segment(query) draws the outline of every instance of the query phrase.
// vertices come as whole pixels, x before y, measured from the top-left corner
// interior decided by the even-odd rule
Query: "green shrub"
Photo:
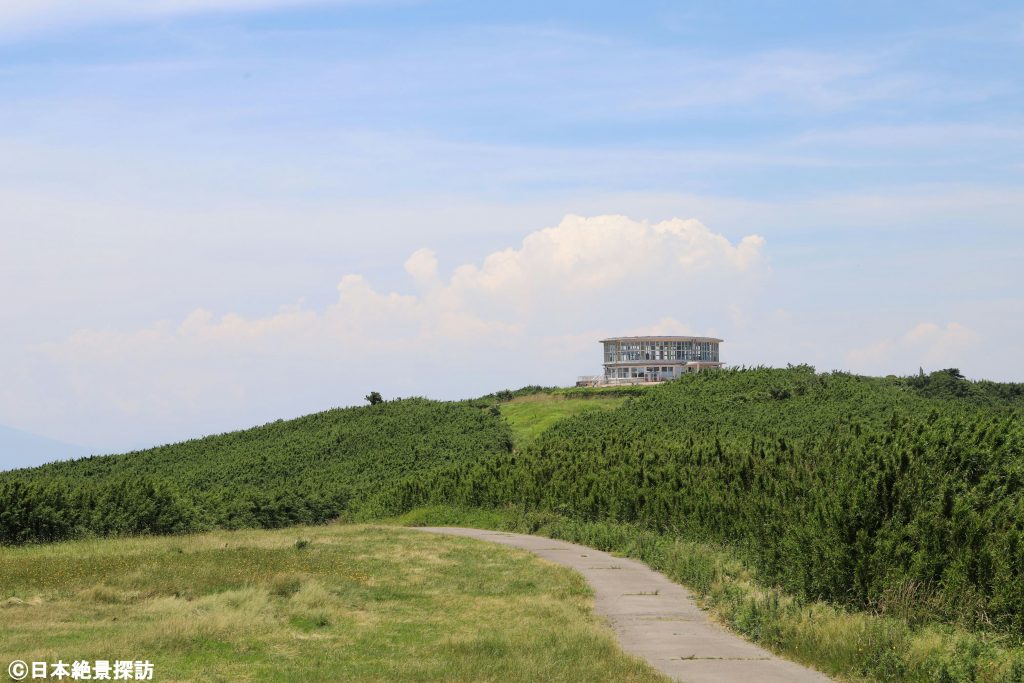
[[[0,473],[0,544],[47,542],[92,535],[165,534],[211,528],[276,527],[324,522],[361,507],[385,484],[397,479],[510,450],[511,434],[503,419],[489,411],[490,403],[472,401],[445,403],[416,398],[385,402],[369,407],[332,410],[288,421],[280,420],[260,427],[122,455],[95,457],[49,464],[38,468]]]
[[[969,382],[945,371],[921,378],[869,378],[840,373],[816,374],[812,368],[800,366],[784,370],[756,369],[700,373],[644,391],[616,410],[587,413],[560,421],[520,451],[459,463],[397,482],[379,495],[379,509],[395,513],[424,505],[498,506],[511,503],[526,510],[563,514],[581,520],[636,524],[653,532],[731,545],[751,562],[765,580],[804,600],[820,600],[924,623],[939,620],[972,628],[992,628],[1024,635],[1024,430],[1018,386]],[[948,390],[950,382],[966,388]],[[752,612],[751,629],[759,622]]]

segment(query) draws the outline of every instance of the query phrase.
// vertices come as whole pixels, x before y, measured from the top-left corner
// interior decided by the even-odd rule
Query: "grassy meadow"
[[[407,681],[662,681],[657,673],[618,650],[612,632],[591,613],[590,592],[580,575],[544,562],[523,551],[473,541],[365,525],[334,525],[273,530],[226,531],[187,536],[91,540],[0,549],[0,665],[13,660],[148,659],[155,663],[155,680],[307,681],[312,680]]]
[[[559,393],[539,393],[518,397],[500,406],[501,413],[511,427],[514,441],[517,446],[527,445],[535,441],[539,435],[556,423],[565,418],[592,411],[612,410],[619,407],[628,399],[620,395],[602,395],[596,392],[592,395],[581,398],[569,396]]]

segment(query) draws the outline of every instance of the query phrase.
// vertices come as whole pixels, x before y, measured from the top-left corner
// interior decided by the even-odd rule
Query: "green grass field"
[[[148,659],[155,663],[155,680],[307,681],[315,680],[408,681],[659,681],[665,679],[619,650],[609,629],[592,615],[589,590],[579,575],[516,550],[473,541],[380,527],[332,525],[271,531],[222,532],[178,537],[114,539],[0,549],[0,667],[15,659],[34,661],[117,659]]]
[[[521,446],[531,443],[543,432],[561,419],[590,411],[611,410],[621,406],[627,397],[614,395],[603,396],[599,394],[585,398],[575,398],[553,393],[539,393],[532,395],[520,397],[501,405],[501,412],[511,426],[516,445]]]

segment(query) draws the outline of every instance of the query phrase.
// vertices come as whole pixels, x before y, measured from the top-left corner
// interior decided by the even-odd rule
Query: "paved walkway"
[[[691,683],[718,683],[739,681],[745,683],[815,683],[830,680],[822,674],[781,658],[727,631],[710,621],[706,613],[696,606],[686,589],[640,562],[616,557],[604,552],[563,541],[528,535],[455,527],[409,527],[425,532],[462,536],[509,545],[529,551],[547,560],[574,569],[583,575],[594,591],[596,612],[609,620],[625,652],[644,659],[657,669],[675,680]]]

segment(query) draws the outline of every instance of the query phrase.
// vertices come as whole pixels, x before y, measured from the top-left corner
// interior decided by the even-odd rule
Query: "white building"
[[[684,374],[723,366],[719,357],[719,345],[724,340],[708,337],[676,336],[643,336],[639,337],[620,337],[601,340],[604,351],[604,374],[600,376],[579,378],[577,384],[582,386],[604,384],[632,384],[668,381]]]

